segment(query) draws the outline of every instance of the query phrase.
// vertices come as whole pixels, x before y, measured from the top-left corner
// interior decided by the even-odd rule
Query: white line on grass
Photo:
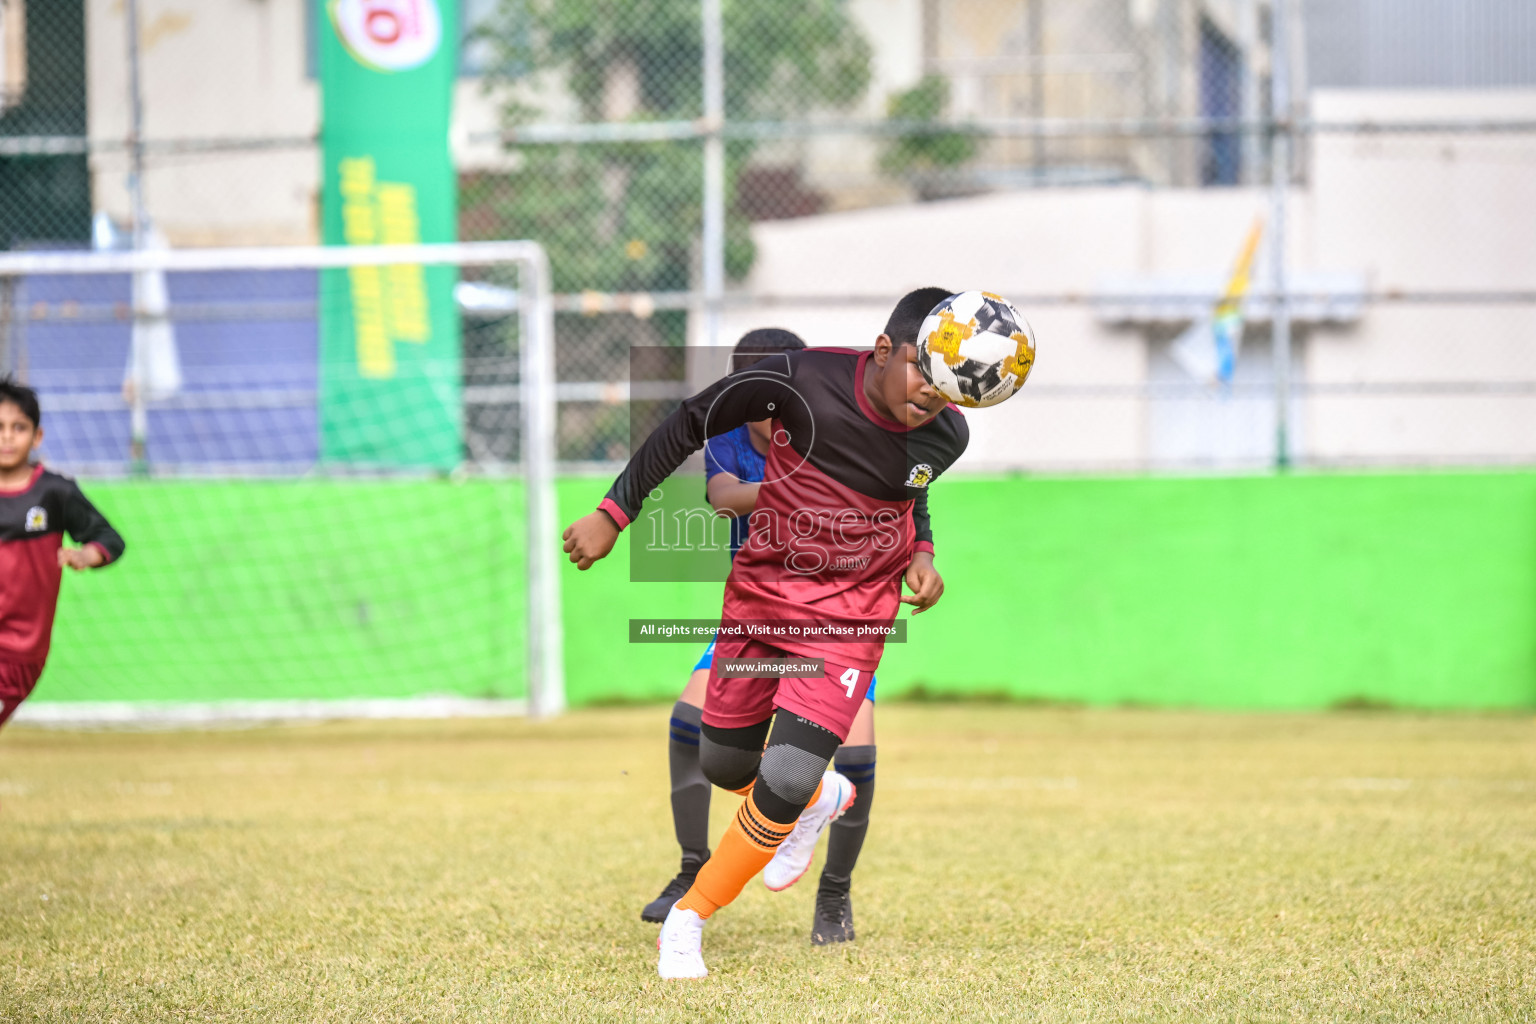
[[[406,698],[369,698],[330,700],[282,700],[190,702],[27,702],[18,709],[12,721],[48,728],[164,729],[250,726],[275,723],[353,719],[428,719],[527,716],[527,701],[520,699],[486,699],[451,696],[423,696]]]
[[[1078,788],[1078,780],[1074,777],[1016,777],[1007,776],[998,778],[980,777],[922,777],[892,780],[897,788],[913,790],[951,790],[955,789],[998,790],[1036,789],[1045,790],[1074,790]],[[891,785],[889,781],[882,785]]]

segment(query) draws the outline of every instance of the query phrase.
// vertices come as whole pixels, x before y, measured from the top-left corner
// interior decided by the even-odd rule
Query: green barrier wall
[[[505,483],[375,482],[84,483],[85,491],[124,536],[129,548],[121,564],[65,579],[49,662],[35,700],[175,700],[182,701],[405,696],[423,693],[522,697],[522,553],[519,492]]]
[[[890,647],[880,671],[880,694],[995,695],[1078,702],[1309,709],[1362,700],[1423,708],[1536,707],[1536,473],[1463,474],[1165,479],[952,478],[937,484],[931,500],[946,594],[938,607],[912,621],[909,643]],[[392,696],[423,692],[521,696],[521,495],[513,483],[96,484],[87,490],[130,541],[129,558],[109,571],[66,580],[53,658],[36,697],[46,700]],[[705,617],[718,612],[720,584],[630,584],[624,538],[613,559],[583,574],[568,566],[563,578],[568,686],[570,702],[672,699],[698,655],[698,645],[632,645],[626,642],[629,617]],[[563,520],[594,507],[607,481],[562,481]]]

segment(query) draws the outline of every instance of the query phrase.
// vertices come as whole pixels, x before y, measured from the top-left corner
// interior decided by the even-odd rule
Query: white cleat
[[[663,924],[658,940],[658,975],[664,979],[699,978],[707,976],[708,972],[703,960],[701,946],[705,920],[694,911],[673,906]]]
[[[780,846],[763,872],[764,884],[772,891],[781,891],[795,884],[809,869],[819,837],[830,823],[843,814],[854,801],[856,794],[855,786],[845,777],[835,771],[828,770],[824,776],[820,797],[803,811],[793,830]]]

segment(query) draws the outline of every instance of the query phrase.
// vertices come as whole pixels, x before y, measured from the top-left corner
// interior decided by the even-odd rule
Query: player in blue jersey
[[[680,872],[642,912],[642,920],[663,923],[675,902],[686,893],[709,855],[708,839],[711,786],[700,768],[699,745],[701,716],[715,643],[711,643],[704,651],[671,713],[669,751],[672,811],[675,834],[682,851]],[[872,680],[847,738],[835,756],[835,767],[856,786],[856,797],[846,811],[833,822],[816,902],[811,939],[817,946],[854,939],[850,894],[852,873],[864,841],[874,790],[876,755],[873,714],[876,683]],[[732,558],[746,538],[747,518],[754,509],[770,443],[771,420],[754,421],[709,440],[704,450],[707,500],[719,514],[731,516]],[[732,370],[740,369],[755,354],[804,349],[806,343],[790,331],[762,328],[745,334],[734,349]],[[778,886],[765,874],[769,887],[786,888],[797,879],[781,879]]]

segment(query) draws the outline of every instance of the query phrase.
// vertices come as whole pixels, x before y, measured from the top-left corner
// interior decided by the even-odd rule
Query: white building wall
[[[1138,221],[1145,196],[1136,190],[1102,190],[1019,193],[765,223],[753,229],[759,257],[748,283],[749,291],[764,296],[826,297],[828,301],[731,312],[723,323],[722,338],[733,339],[748,329],[770,323],[799,332],[813,345],[840,344],[866,346],[880,333],[893,302],[911,288],[934,285],[958,289],[984,288],[1008,296],[1075,293],[1084,297],[1101,267],[1132,270],[1140,257],[1135,231],[1125,227]],[[1143,413],[1138,402],[1099,403],[1041,398],[970,413],[973,443],[966,463],[973,468],[1061,464],[1104,459],[1130,464],[1141,459]],[[1085,304],[1024,305],[1024,311],[1042,340],[1032,383],[1138,384],[1145,379],[1145,346],[1098,324]],[[858,306],[833,307],[829,302],[847,295],[867,298]]]
[[[1325,134],[1315,140],[1311,174],[1317,252],[1332,266],[1363,270],[1378,293],[1536,291],[1536,136],[1529,134],[1479,135],[1442,134],[1359,136]],[[1536,382],[1536,306],[1515,303],[1459,304],[1416,302],[1377,304],[1356,327],[1313,331],[1306,349],[1305,373],[1313,384],[1412,383],[1424,388],[1448,382]],[[1312,455],[1322,461],[1400,462],[1426,455],[1438,461],[1498,462],[1536,459],[1536,398],[1528,394],[1418,395],[1347,395],[1314,399],[1307,404]],[[1313,97],[1313,115],[1320,120],[1536,120],[1536,89],[1487,91],[1318,92]]]
[[[728,339],[768,322],[797,331],[813,344],[867,344],[880,330],[891,304],[909,288],[927,285],[996,291],[1018,303],[1040,337],[1036,366],[1024,393],[999,407],[968,413],[974,437],[966,465],[973,469],[1138,468],[1158,460],[1160,449],[1151,433],[1156,410],[1144,395],[1132,393],[1149,380],[1149,340],[1143,329],[1103,323],[1087,302],[1104,278],[1224,270],[1233,260],[1254,219],[1267,209],[1267,194],[1252,190],[1158,191],[1136,187],[1030,191],[760,224],[753,230],[760,256],[747,286],[757,296],[824,296],[823,302],[736,311],[728,316],[721,336]],[[1312,233],[1303,226],[1288,237],[1293,267],[1307,263]],[[1309,202],[1297,195],[1291,208],[1305,224]],[[857,308],[833,305],[842,296],[870,297]]]
[[[313,137],[318,129],[318,88],[306,75],[303,36],[304,0],[198,0],[141,0],[140,7],[141,82],[145,138],[243,139]],[[271,151],[172,155],[152,152],[144,184],[149,213],[174,245],[309,243],[318,240],[318,159],[313,146]],[[89,131],[92,139],[124,139],[130,130],[125,5],[118,0],[86,0]],[[129,213],[126,153],[95,154],[92,165],[96,207],[126,222]]]
[[[320,89],[306,67],[305,0],[140,0],[141,83],[145,139],[316,139],[320,126]],[[277,149],[171,155],[151,150],[145,181],[146,204],[154,219],[175,246],[311,244],[319,241],[320,155],[316,144]],[[87,0],[88,131],[92,139],[126,139],[129,128],[128,75],[125,6],[120,0]],[[505,167],[508,158],[499,145],[471,139],[499,128],[500,99],[486,92],[480,79],[461,78],[456,87],[450,141],[459,169]],[[124,222],[129,218],[126,153],[96,153],[92,162],[95,207]]]
[[[1155,422],[1190,424],[1141,398],[1051,393],[1062,385],[1136,386],[1149,380],[1149,336],[1143,329],[1100,325],[1082,302],[1105,276],[1220,272],[1230,266],[1252,221],[1269,213],[1267,191],[1234,189],[1164,190],[1119,188],[1039,190],[760,224],[753,229],[760,255],[746,289],[761,296],[821,296],[821,302],[739,311],[726,318],[723,338],[769,322],[799,331],[814,344],[865,343],[879,331],[890,303],[907,289],[926,284],[993,290],[1017,299],[1041,336],[1036,370],[1022,395],[999,408],[972,413],[971,468],[1113,468],[1163,464],[1171,448],[1154,435]],[[1536,290],[1536,137],[1529,135],[1323,135],[1313,141],[1306,182],[1288,201],[1287,248],[1289,269],[1362,273],[1375,293]],[[1297,403],[1301,458],[1314,464],[1493,463],[1536,459],[1536,397],[1507,386],[1536,382],[1536,310],[1528,303],[1445,304],[1385,302],[1369,305],[1353,326],[1297,325],[1295,375],[1301,384],[1356,390],[1313,394]],[[1536,120],[1536,91],[1492,93],[1323,93],[1315,97],[1314,116],[1327,121],[1474,118]],[[1487,394],[1445,394],[1445,384],[1495,384]],[[833,299],[868,296],[862,305],[834,308]],[[1261,254],[1255,285],[1267,282],[1267,262]],[[1211,452],[1225,451],[1227,438],[1212,437]],[[1267,415],[1250,401],[1248,420]],[[1264,424],[1243,424],[1252,437]]]

